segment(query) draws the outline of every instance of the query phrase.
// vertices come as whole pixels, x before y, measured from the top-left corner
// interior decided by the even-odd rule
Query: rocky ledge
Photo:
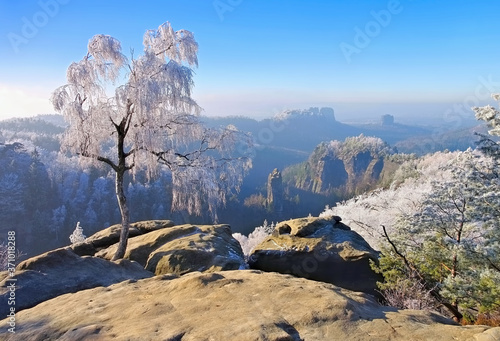
[[[15,335],[8,332],[10,318],[1,320],[0,340],[167,340],[171,341],[238,340],[297,341],[332,340],[455,340],[500,341],[500,329],[481,326],[463,327],[440,315],[422,311],[400,310],[380,305],[373,295],[345,289],[371,291],[375,281],[368,267],[368,260],[376,260],[377,254],[361,237],[353,232],[335,216],[326,219],[312,218],[297,219],[279,224],[271,237],[264,241],[255,253],[268,271],[290,272],[296,276],[257,270],[246,270],[241,249],[227,225],[174,225],[168,221],[137,222],[133,227],[126,258],[115,263],[109,260],[116,249],[119,227],[113,226],[96,234],[80,244],[52,251],[27,260],[18,265],[15,273],[16,287]],[[0,313],[7,317],[9,306],[8,273],[3,271],[0,275]],[[294,261],[308,271],[304,277],[285,268],[275,268],[276,264],[294,267]],[[277,261],[278,252],[286,262]],[[314,272],[315,267],[324,272]]]
[[[275,273],[268,273],[252,270],[205,273],[195,272],[179,277],[165,275],[141,280],[130,280],[104,288],[89,289],[73,294],[60,296],[17,314],[18,326],[14,335],[7,336],[7,340],[177,340],[188,341],[219,340],[267,340],[271,341],[328,340],[454,340],[496,341],[500,336],[500,329],[477,326],[464,327],[455,325],[449,320],[437,315],[420,311],[403,311],[381,306],[368,295],[339,288],[333,285]]]

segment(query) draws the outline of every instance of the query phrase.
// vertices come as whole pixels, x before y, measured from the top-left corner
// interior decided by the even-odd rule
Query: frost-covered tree
[[[162,164],[171,172],[173,187],[173,209],[186,209],[191,213],[200,213],[204,207],[215,215],[215,208],[219,205],[225,203],[226,193],[239,185],[249,162],[243,155],[235,156],[235,150],[249,150],[241,145],[250,143],[250,139],[232,127],[217,130],[204,128],[198,118],[201,109],[192,98],[193,78],[193,67],[197,66],[197,56],[198,46],[191,32],[184,30],[174,31],[168,22],[159,26],[158,30],[148,30],[143,38],[144,53],[136,59],[132,53],[130,60],[122,53],[120,41],[108,35],[96,35],[89,41],[87,54],[78,62],[71,63],[67,71],[67,84],[55,90],[51,99],[55,109],[62,114],[70,125],[62,142],[65,148],[80,155],[82,160],[105,163],[115,172],[116,194],[121,213],[122,227],[119,246],[113,259],[123,258],[126,249],[130,219],[125,190],[125,175],[129,170],[135,175],[139,169],[144,169],[149,177],[156,176]]]
[[[494,139],[500,136],[500,113],[497,109],[490,105],[482,107],[473,107],[472,109],[474,110],[476,118],[479,120],[485,121],[491,129],[487,132],[495,138],[481,134],[477,134],[480,136],[479,147],[484,153],[493,157],[496,159],[500,159],[500,144],[498,143],[498,139]],[[500,94],[492,94],[492,98],[500,102]]]
[[[326,209],[320,216],[339,215],[353,229],[360,233],[373,246],[382,250],[382,256],[378,267],[385,279],[381,289],[388,302],[402,308],[436,309],[445,305],[459,318],[464,312],[474,315],[479,310],[483,312],[498,309],[500,295],[497,288],[500,283],[500,232],[499,228],[500,206],[500,186],[497,161],[476,151],[469,150],[465,152],[440,152],[405,161],[394,174],[392,183],[385,189],[379,189],[359,196]]]
[[[415,159],[403,160],[398,169],[394,171],[391,181],[386,188],[380,188],[364,193],[346,201],[338,202],[332,208],[328,207],[319,217],[335,215],[342,217],[343,221],[367,240],[371,246],[379,250],[386,242],[381,227],[383,224],[390,234],[401,215],[413,215],[420,209],[424,200],[433,189],[432,182],[438,182],[449,177],[449,173],[444,167],[458,156],[459,152],[438,152]]]
[[[80,225],[80,222],[77,222],[76,228],[70,236],[69,238],[72,244],[75,244],[80,243],[85,241],[86,237],[83,233],[83,229]]]
[[[482,107],[473,107],[474,112],[477,119],[485,121],[491,129],[489,131],[489,135],[500,136],[500,113],[494,106],[489,105]],[[492,94],[491,96],[495,101],[500,101],[500,93]]]
[[[469,150],[460,154],[448,164],[446,173],[449,177],[432,183],[433,189],[426,196],[417,212],[400,216],[398,222],[390,234],[383,230],[389,245],[383,249],[378,270],[384,275],[385,283],[380,287],[390,290],[407,287],[410,282],[417,282],[435,298],[437,304],[443,305],[460,320],[464,313],[475,315],[479,311],[498,309],[500,302],[500,294],[497,289],[500,284],[500,233],[499,224],[500,202],[500,182],[495,170],[497,166],[495,160],[484,156],[479,153]]]

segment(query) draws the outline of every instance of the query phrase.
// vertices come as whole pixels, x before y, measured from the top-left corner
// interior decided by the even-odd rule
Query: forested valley
[[[207,124],[213,126],[234,123],[241,130],[250,131],[254,139],[253,166],[247,174],[239,191],[232,194],[226,204],[217,208],[217,221],[231,224],[234,232],[247,235],[266,220],[270,223],[311,214],[318,215],[326,205],[330,206],[376,188],[388,187],[399,178],[412,177],[407,162],[417,162],[421,156],[439,149],[462,150],[475,146],[475,131],[487,131],[482,125],[454,130],[455,138],[450,140],[448,131],[438,135],[429,127],[412,127],[395,124],[385,125],[378,123],[369,125],[351,126],[336,121],[331,108],[287,111],[278,118],[260,121],[240,117],[218,118],[204,118]],[[21,232],[19,236],[20,249],[29,256],[69,244],[69,236],[79,221],[85,234],[90,235],[121,220],[116,200],[113,175],[105,166],[99,167],[82,164],[77,156],[60,152],[60,139],[65,129],[65,123],[60,115],[45,115],[35,118],[0,121],[0,190],[2,230],[16,229]],[[172,210],[172,180],[167,171],[150,181],[141,173],[127,179],[127,197],[131,208],[131,221],[151,219],[171,219],[179,223],[214,223],[214,217],[206,213],[200,215],[190,214],[185,210]],[[427,144],[411,145],[416,136],[420,136]],[[441,157],[439,153],[425,156],[432,159]],[[342,214],[346,219],[354,218],[348,214]],[[275,179],[270,179],[276,168]],[[301,140],[295,138],[300,132]],[[389,145],[382,138],[393,143]]]

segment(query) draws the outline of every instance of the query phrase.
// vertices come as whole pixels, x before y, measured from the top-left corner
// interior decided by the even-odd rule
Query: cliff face
[[[288,185],[304,190],[320,194],[327,194],[333,191],[338,190],[353,193],[368,189],[378,181],[384,166],[384,157],[392,152],[388,145],[378,138],[361,136],[346,139],[344,142],[335,141],[319,144],[305,163],[289,167],[283,172]]]

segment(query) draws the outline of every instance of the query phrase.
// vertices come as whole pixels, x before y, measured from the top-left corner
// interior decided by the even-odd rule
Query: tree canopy
[[[55,89],[51,99],[55,109],[62,114],[70,125],[62,142],[67,151],[77,153],[84,160],[94,163],[103,162],[111,167],[116,174],[116,192],[122,216],[123,231],[127,230],[129,216],[124,189],[124,174],[130,170],[135,176],[139,170],[144,170],[148,177],[156,176],[160,170],[169,171],[172,176],[174,209],[187,209],[189,213],[200,213],[205,204],[216,220],[216,206],[224,204],[227,192],[240,185],[245,170],[251,166],[245,154],[251,143],[251,139],[231,126],[219,129],[205,129],[199,119],[201,109],[192,97],[194,68],[198,63],[197,56],[198,46],[191,32],[184,30],[174,31],[168,22],[159,26],[157,30],[147,30],[143,40],[144,50],[142,56],[127,58],[122,52],[120,41],[110,36],[101,34],[95,36],[89,41],[86,55],[80,61],[72,63],[67,70],[67,84]]]

